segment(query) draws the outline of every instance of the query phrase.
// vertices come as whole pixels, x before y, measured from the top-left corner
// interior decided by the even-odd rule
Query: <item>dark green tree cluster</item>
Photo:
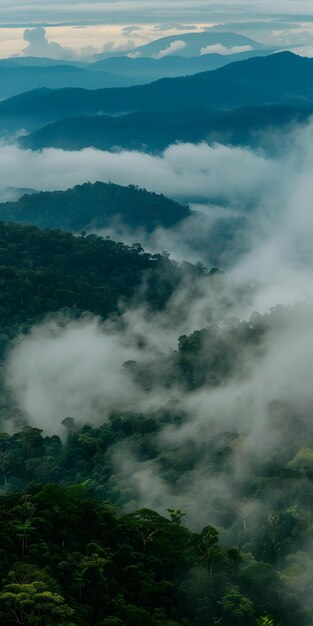
[[[256,561],[236,548],[225,549],[220,546],[217,531],[210,526],[197,533],[193,533],[182,526],[179,511],[169,520],[150,510],[143,509],[122,518],[117,517],[110,506],[90,499],[85,489],[78,485],[67,488],[49,485],[0,498],[0,580],[0,608],[1,624],[8,626],[12,624],[43,626],[58,624],[65,626],[178,626],[209,626],[220,623],[229,626],[256,626],[261,624],[293,626],[296,621],[301,626],[310,624],[310,616],[288,590],[282,578],[271,566]]]
[[[132,229],[141,229],[151,233],[157,227],[168,228],[174,226],[182,220],[192,214],[189,208],[163,196],[132,185],[125,187],[116,184],[97,182],[93,184],[86,183],[64,191],[42,192],[24,196],[17,201],[0,204],[0,219],[4,221],[35,225],[41,228],[58,228],[75,232],[105,229],[112,226],[120,224]]]

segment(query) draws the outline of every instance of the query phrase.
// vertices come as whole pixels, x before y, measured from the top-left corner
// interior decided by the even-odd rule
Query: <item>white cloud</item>
[[[200,49],[202,50],[200,52],[201,55],[212,54],[214,53],[224,55],[234,54],[242,52],[247,52],[253,50],[252,46],[248,45],[230,47],[230,49],[222,44],[212,44]]]
[[[90,415],[98,415],[98,419],[105,419],[108,414],[116,405],[116,399],[119,395],[118,405],[122,409],[130,408],[138,398],[138,391],[122,366],[124,362],[138,358],[139,352],[128,339],[101,325],[98,320],[92,318],[60,324],[56,321],[34,328],[33,332],[16,347],[12,354],[10,365],[13,378],[9,372],[9,384],[13,385],[19,401],[32,420],[33,424],[46,429],[51,432],[59,432],[63,430],[61,423],[62,418],[72,416],[83,422],[89,419]]]
[[[74,60],[80,58],[92,58],[97,51],[97,49],[91,46],[80,49],[79,53],[68,47],[64,47],[58,43],[49,41],[46,33],[46,29],[41,27],[25,29],[23,37],[28,44],[22,51],[23,56],[46,57],[54,59]]]
[[[127,55],[128,58],[137,59],[135,58],[140,58],[142,55],[142,53],[138,51],[137,52],[129,53]]]
[[[238,20],[238,14],[243,17],[251,15],[281,14],[312,13],[311,0],[255,0],[247,0],[235,3],[231,0],[225,0],[221,2],[214,0],[194,0],[191,5],[190,0],[130,0],[89,0],[85,2],[72,0],[56,0],[53,4],[45,0],[14,0],[10,2],[3,0],[0,9],[0,18],[7,22],[27,19],[36,21],[47,19],[58,21],[72,18],[77,20],[86,18],[90,20],[95,19],[104,21],[108,19],[112,21],[122,19],[126,22],[145,21],[152,18],[158,23],[162,21],[185,21],[189,22],[200,21],[199,17],[207,19],[208,11],[213,15],[222,16],[227,19],[235,16]]]
[[[172,42],[168,47],[162,50],[158,53],[152,54],[153,58],[160,59],[174,54],[187,47],[187,43],[181,40],[177,40],[177,41]]]
[[[121,184],[135,184],[170,196],[197,202],[222,194],[226,202],[230,200],[235,207],[248,203],[255,194],[261,197],[265,183],[274,182],[277,171],[277,164],[261,154],[250,150],[219,145],[210,146],[205,143],[172,145],[160,156],[154,156],[139,152],[123,151],[115,153],[88,148],[80,151],[65,151],[51,148],[38,152],[20,150],[16,145],[0,145],[0,164],[2,175],[3,187],[31,187],[37,189],[40,183],[41,190],[65,189],[71,186],[90,180],[112,181]]]

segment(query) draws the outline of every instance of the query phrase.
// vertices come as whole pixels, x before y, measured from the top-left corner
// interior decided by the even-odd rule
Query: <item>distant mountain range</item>
[[[218,46],[228,50],[230,54],[239,50],[233,49],[244,48],[252,50],[260,50],[265,46],[245,36],[230,32],[214,32],[210,31],[200,32],[184,33],[172,36],[166,36],[144,45],[135,48],[130,51],[117,52],[107,51],[96,56],[99,58],[107,58],[115,56],[127,55],[157,58],[164,56],[168,56],[178,50],[180,56],[189,57],[193,57],[206,53],[206,48],[213,47],[212,50],[207,50],[207,52],[216,52],[215,46]]]
[[[0,98],[7,98],[36,88],[45,87],[55,89],[72,87],[76,87],[88,89],[96,89],[108,87],[125,87],[133,85],[138,81],[133,78],[103,71],[93,72],[86,69],[70,65],[30,66],[6,65],[0,62]]]
[[[172,55],[157,59],[146,57],[131,58],[126,56],[118,56],[98,61],[87,68],[93,71],[103,71],[111,73],[118,73],[136,79],[137,82],[150,82],[167,77],[174,77],[190,75],[201,72],[214,70],[234,62],[258,56],[268,56],[274,53],[276,49],[269,49],[265,48],[261,50],[249,50],[232,54],[227,54],[209,53],[193,57],[185,57],[177,55]]]
[[[94,90],[72,89],[52,90],[42,89],[29,92],[0,102],[0,126],[2,132],[25,128],[29,130],[35,130],[46,124],[62,119],[89,115],[112,114],[116,115],[139,111],[162,111],[178,109],[229,109],[277,104],[309,109],[313,101],[313,59],[303,58],[288,52],[284,52],[266,57],[259,57],[231,64],[217,70],[180,78],[165,79],[146,85],[124,88]]]
[[[100,230],[115,225],[116,227],[120,224],[134,230],[141,229],[151,233],[157,227],[170,228],[191,215],[189,207],[181,205],[163,196],[140,189],[134,186],[125,187],[111,183],[104,183],[98,182],[94,184],[86,183],[65,191],[43,192],[25,195],[15,202],[7,202],[0,204],[0,221],[15,222],[22,224],[30,224],[43,228],[58,228],[75,232]]]
[[[35,150],[52,147],[68,150],[78,150],[91,146],[101,150],[109,150],[119,147],[132,150],[143,150],[154,153],[163,150],[169,145],[178,141],[195,143],[200,141],[217,142],[235,145],[247,145],[256,147],[268,142],[263,131],[283,128],[294,122],[305,122],[313,112],[313,105],[311,110],[304,110],[276,105],[266,107],[244,108],[230,111],[192,110],[180,110],[157,112],[138,112],[116,117],[102,116],[70,118],[52,123],[19,139],[20,146]]]
[[[265,49],[260,51],[252,50],[229,55],[212,53],[190,58],[173,55],[158,59],[152,58],[132,58],[120,56],[102,60],[92,64],[72,62],[55,61],[51,59],[30,57],[20,57],[0,60],[0,99],[8,98],[21,93],[42,87],[55,89],[71,87],[90,89],[96,89],[112,87],[123,87],[144,84],[163,78],[191,75],[200,72],[213,70],[233,62],[253,57],[259,54],[268,55],[275,51]]]
[[[25,56],[11,56],[13,57],[4,58],[0,59],[0,67],[50,67],[60,65],[69,65],[77,67],[81,67],[86,68],[89,64],[85,62],[79,61],[61,59],[54,59],[47,57]]]

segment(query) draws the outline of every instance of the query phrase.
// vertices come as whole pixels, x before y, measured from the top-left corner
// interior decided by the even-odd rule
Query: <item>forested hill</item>
[[[59,228],[75,232],[101,229],[120,222],[131,229],[142,229],[150,233],[157,227],[169,228],[173,226],[190,215],[191,211],[187,206],[183,206],[163,196],[140,189],[132,185],[125,187],[111,183],[102,183],[98,182],[94,184],[88,183],[80,185],[66,191],[42,192],[38,194],[25,195],[16,202],[9,202],[0,204],[0,219],[25,224],[32,224],[42,228]]]
[[[22,226],[0,222],[0,279],[1,283],[0,304],[0,332],[12,335],[22,323],[32,323],[43,315],[69,307],[77,316],[86,310],[104,317],[118,310],[119,303],[131,300],[137,294],[155,308],[162,307],[188,271],[193,272],[205,271],[200,267],[187,264],[182,268],[162,255],[152,255],[145,253],[139,243],[130,246],[94,235],[76,237],[70,233],[56,230],[40,230],[33,226]],[[141,287],[145,280],[145,293],[141,293]]]
[[[236,108],[246,106],[262,106],[272,104],[296,105],[304,108],[312,103],[313,93],[312,85],[313,69],[313,60],[299,57],[289,52],[285,52],[265,57],[255,58],[240,62],[212,71],[185,77],[164,79],[150,84],[126,88],[106,89],[91,91],[80,89],[66,89],[58,90],[38,89],[0,102],[0,127],[9,131],[17,128],[36,129],[47,123],[65,118],[84,115],[112,114],[120,114],[135,111],[161,111],[180,108],[202,108],[204,103],[211,108]]]

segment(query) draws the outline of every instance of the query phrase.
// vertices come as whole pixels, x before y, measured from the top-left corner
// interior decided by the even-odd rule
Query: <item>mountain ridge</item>
[[[163,151],[167,146],[176,142],[188,142],[197,143],[201,141],[217,142],[238,145],[258,146],[263,137],[259,135],[268,129],[281,129],[295,122],[304,123],[313,112],[313,107],[308,111],[280,105],[273,105],[266,107],[249,107],[225,111],[199,109],[150,112],[141,111],[119,116],[87,116],[68,118],[46,125],[34,132],[19,138],[18,143],[23,148],[35,150],[51,147],[67,150],[80,150],[91,146],[101,150],[111,150],[117,147],[129,150],[144,150],[151,153]]]
[[[143,56],[152,56],[163,52],[178,41],[187,44],[180,51],[181,56],[193,56],[201,53],[201,49],[208,46],[220,45],[230,49],[241,46],[249,46],[253,49],[262,49],[264,45],[248,37],[232,32],[217,32],[203,31],[198,33],[192,32],[182,33],[162,37],[141,46],[138,46],[130,50],[119,51],[117,52],[112,51],[101,53],[95,56],[99,59],[102,58],[111,58],[118,55],[139,54]]]
[[[178,109],[201,108],[205,101],[207,108],[232,109],[248,106],[262,106],[274,104],[280,104],[302,108],[309,107],[313,100],[313,59],[303,58],[288,52],[284,52],[266,57],[259,57],[235,63],[219,69],[190,76],[175,78],[166,78],[149,84],[132,87],[89,91],[77,88],[56,90],[38,89],[0,102],[0,128],[5,129],[16,129],[21,127],[32,130],[49,123],[63,118],[87,115],[110,114],[119,115],[136,111],[160,111]]]

